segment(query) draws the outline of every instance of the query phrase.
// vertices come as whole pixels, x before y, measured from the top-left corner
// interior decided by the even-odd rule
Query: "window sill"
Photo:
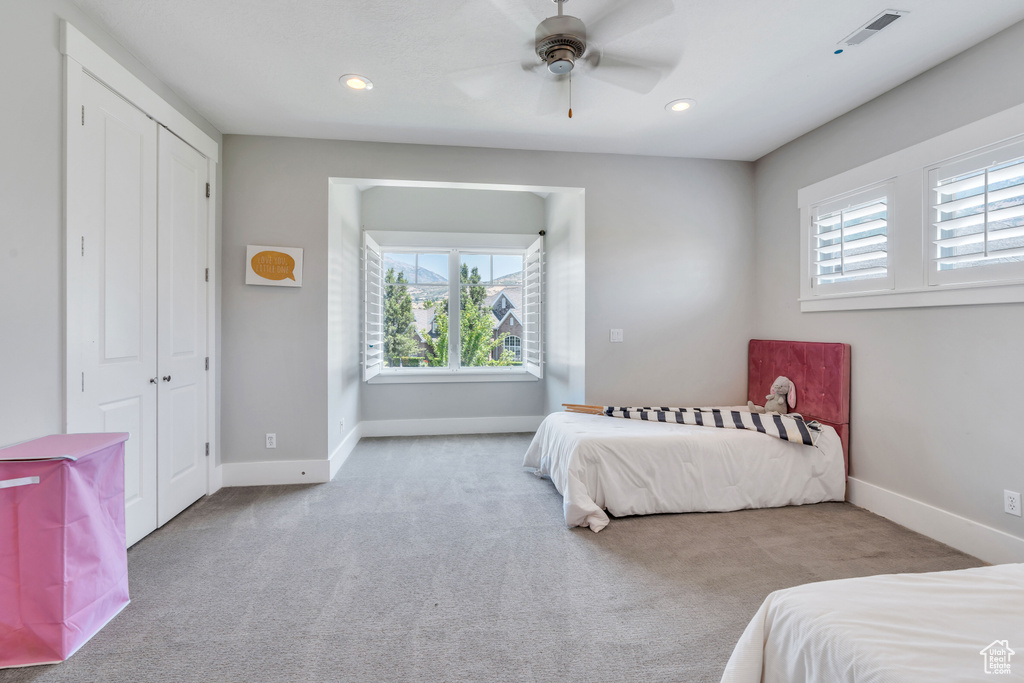
[[[458,382],[463,383],[486,382],[519,382],[538,381],[538,378],[524,370],[504,372],[469,370],[462,370],[455,372],[446,370],[434,371],[425,370],[421,371],[391,372],[383,371],[366,382],[370,384],[440,383]]]
[[[997,285],[988,283],[957,285],[942,285],[923,288],[828,295],[799,299],[801,312],[813,312],[882,309],[987,304],[1017,303],[1024,302],[1024,283],[1017,282]]]

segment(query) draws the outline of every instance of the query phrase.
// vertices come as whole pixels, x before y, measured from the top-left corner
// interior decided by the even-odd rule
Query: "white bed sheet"
[[[818,681],[833,683],[888,683],[906,681],[1024,680],[1024,563],[936,573],[884,575],[809,584],[769,594],[742,635],[726,667],[721,683],[798,683]],[[1009,657],[1010,673],[993,676],[985,673],[986,657],[981,652],[996,641],[1004,641],[1019,654]]]
[[[550,478],[564,499],[565,524],[599,531],[610,522],[605,510],[616,516],[703,511],[726,511],[845,500],[845,469],[840,439],[832,428],[824,426],[815,446],[805,446],[749,431],[653,422],[565,412],[549,414],[540,426],[526,454],[523,464]]]

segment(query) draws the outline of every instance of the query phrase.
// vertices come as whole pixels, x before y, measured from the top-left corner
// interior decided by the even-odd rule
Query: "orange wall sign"
[[[250,259],[251,268],[258,276],[271,280],[294,279],[295,260],[290,256],[280,251],[260,251]]]
[[[300,287],[302,275],[302,248],[297,248],[247,245],[247,254],[246,284]]]

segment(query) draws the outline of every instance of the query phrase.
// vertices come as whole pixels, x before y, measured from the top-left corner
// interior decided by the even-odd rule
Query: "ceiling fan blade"
[[[520,65],[523,71],[530,72],[536,72],[547,65],[539,58],[539,57],[535,51],[534,46],[534,42],[532,40],[524,46],[523,52],[532,56],[526,57],[521,61]]]
[[[541,86],[536,109],[536,113],[540,116],[546,116],[557,113],[561,110],[567,112],[569,105],[568,88],[566,82],[567,76],[557,76],[559,77],[545,79]]]
[[[671,64],[647,60],[634,59],[615,54],[595,52],[593,56],[588,58],[585,62],[591,66],[587,74],[599,80],[642,94],[648,94],[673,67]]]
[[[512,61],[478,67],[449,73],[447,78],[462,92],[472,99],[485,99],[500,90],[507,81],[516,74],[516,67],[520,66],[519,62]]]
[[[539,19],[532,14],[522,0],[486,0],[492,6],[503,16],[517,27],[522,34],[527,35],[533,35]],[[471,0],[472,3],[478,0]]]
[[[604,14],[592,20],[587,21],[588,36],[598,43],[605,44],[613,41],[672,14],[675,8],[672,0],[630,0],[609,3],[610,7]]]

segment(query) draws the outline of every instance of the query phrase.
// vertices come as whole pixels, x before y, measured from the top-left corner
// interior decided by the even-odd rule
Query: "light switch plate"
[[[610,342],[615,343],[619,343],[623,342],[623,329],[610,329]]]

